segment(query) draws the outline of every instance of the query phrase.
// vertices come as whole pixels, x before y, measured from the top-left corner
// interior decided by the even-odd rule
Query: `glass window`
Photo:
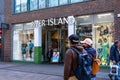
[[[87,0],[71,0],[71,3],[81,2],[85,1],[89,1]]]
[[[40,8],[45,8],[46,4],[45,5],[46,1],[47,0],[39,0],[39,8],[42,9]]]
[[[94,17],[94,23],[96,24],[97,23],[110,22],[114,22],[114,18],[113,13],[105,13],[101,14],[96,14]]]
[[[68,0],[59,0],[60,5],[68,4]]]
[[[58,0],[54,0],[53,2],[53,0],[49,0],[49,7],[59,6],[58,5]]]
[[[38,7],[38,0],[30,0],[30,10],[36,10]]]
[[[27,0],[21,0],[21,12],[27,11]]]
[[[13,30],[13,60],[18,60],[23,61],[21,60],[30,61],[34,61],[34,50],[33,52],[34,48],[34,28],[32,28],[32,23],[28,23],[24,24],[18,24],[14,25]],[[30,39],[33,45],[32,44],[32,49],[30,45],[31,44],[30,41]],[[30,51],[31,48],[32,51]]]
[[[20,0],[16,0],[15,3],[15,13],[19,13],[20,11]]]
[[[77,25],[86,24],[91,24],[93,20],[93,16],[91,15],[87,15],[83,16],[80,16],[75,19],[77,19],[76,22],[77,20]]]

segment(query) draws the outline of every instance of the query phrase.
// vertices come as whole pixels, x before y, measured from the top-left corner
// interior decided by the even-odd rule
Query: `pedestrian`
[[[29,52],[30,58],[32,58],[32,54],[34,45],[31,41],[30,39],[29,44]]]
[[[91,54],[89,55],[93,58],[92,59],[96,57],[96,50],[93,48],[92,47],[93,41],[89,38],[87,38],[83,41],[80,42],[82,43],[84,48],[87,52],[89,54]],[[96,74],[91,74],[91,80],[96,80]]]
[[[77,58],[77,54],[70,48],[68,48],[65,54],[64,67],[64,80],[72,80],[71,78],[75,78],[73,80],[78,80],[75,76],[73,72],[74,72],[74,71],[77,66],[78,61]],[[83,47],[82,49],[82,46],[78,45],[79,41],[79,37],[77,35],[73,34],[71,35],[70,35],[68,39],[69,39],[68,42],[68,43],[70,47],[74,47],[80,51],[82,51]]]
[[[110,60],[111,60],[113,64],[118,65],[120,68],[120,40],[116,40],[112,46],[111,45],[110,52]],[[115,80],[119,80],[119,79],[118,75],[115,75]],[[110,79],[112,80],[112,76],[114,75],[109,74]],[[119,73],[120,73],[120,72],[119,71]]]
[[[52,59],[53,53],[53,51],[51,47],[50,46],[47,52],[47,58],[49,62],[50,63]]]

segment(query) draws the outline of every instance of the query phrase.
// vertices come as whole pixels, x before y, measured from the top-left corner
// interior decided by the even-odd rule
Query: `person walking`
[[[93,41],[89,38],[87,38],[83,41],[80,42],[82,43],[84,48],[87,52],[89,54],[90,54],[91,57],[94,58],[96,57],[96,50],[93,48],[92,47]],[[96,75],[95,74],[91,74],[91,80],[96,80]],[[93,61],[93,60],[92,59],[92,61]]]
[[[78,58],[77,54],[70,48],[72,47],[76,48],[78,51],[82,52],[83,47],[80,45],[78,45],[79,41],[79,37],[77,35],[73,34],[71,35],[70,35],[68,39],[69,39],[68,42],[69,46],[71,47],[69,48],[68,48],[65,54],[64,67],[64,80],[79,80],[75,77],[74,73],[74,69],[75,70],[78,64],[78,61],[77,56]],[[88,79],[82,79],[81,77],[81,80],[90,80]]]
[[[50,46],[47,52],[47,58],[49,62],[50,63],[52,59],[53,54],[53,50]]]
[[[118,65],[120,68],[120,40],[116,40],[112,46],[111,45],[110,52],[110,60],[111,60],[113,64]],[[119,76],[117,75],[115,75],[115,80],[119,80]],[[112,76],[114,75],[109,74],[110,79],[112,80]],[[119,73],[120,73],[120,72],[119,71]]]

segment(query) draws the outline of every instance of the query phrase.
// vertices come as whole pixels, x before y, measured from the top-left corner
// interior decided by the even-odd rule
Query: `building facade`
[[[53,57],[52,62],[64,62],[64,56],[65,52],[69,45],[68,44],[68,40],[67,40],[69,35],[74,33],[80,36],[80,40],[84,40],[87,36],[93,40],[93,47],[96,48],[99,59],[100,57],[103,65],[108,63],[109,51],[110,47],[116,39],[120,39],[119,32],[120,34],[120,26],[119,28],[120,22],[120,9],[119,5],[120,1],[118,0],[55,0],[54,2],[51,0],[5,0],[5,23],[9,24],[9,30],[4,30],[4,40],[5,38],[4,45],[4,60],[7,61],[32,61],[36,63],[41,63],[41,61],[47,61],[47,52],[50,47],[53,49],[53,53],[54,59]],[[30,41],[35,44],[34,45],[34,49],[32,51],[32,58],[30,58],[29,47],[30,42],[28,41]],[[23,47],[25,48],[25,52],[24,54],[22,53],[23,49]]]
[[[4,57],[3,52],[4,54],[3,50],[4,46],[3,47],[4,43],[3,45],[4,42],[4,39],[2,34],[2,30],[1,26],[0,27],[0,60],[3,60]],[[0,0],[0,24],[1,25],[1,23],[4,23],[4,0]]]

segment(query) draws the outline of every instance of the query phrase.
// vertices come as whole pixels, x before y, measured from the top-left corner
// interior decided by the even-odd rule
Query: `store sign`
[[[5,29],[9,29],[9,24],[3,23],[1,23],[1,27]]]
[[[63,18],[58,18],[60,19],[52,18],[45,20],[39,20],[40,25],[43,26],[49,25],[50,26],[56,25],[63,24],[67,23],[68,25],[68,22],[66,18],[65,17]]]
[[[57,18],[52,18],[45,20],[46,19],[40,20],[36,20],[33,22],[36,26],[38,24],[42,26],[50,26],[64,24],[70,24],[68,23],[72,24],[76,21],[75,20],[73,16],[69,16],[68,18],[62,17],[63,18],[59,18],[55,19]]]

